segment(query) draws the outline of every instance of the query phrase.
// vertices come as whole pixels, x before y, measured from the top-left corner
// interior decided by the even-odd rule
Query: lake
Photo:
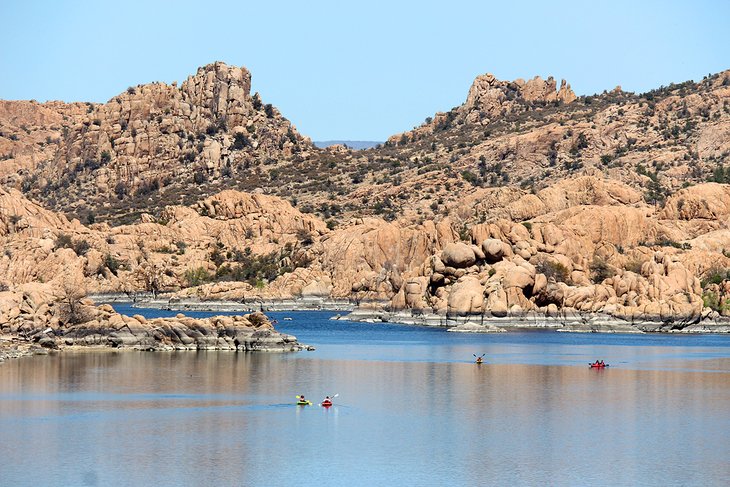
[[[83,352],[23,358],[0,364],[0,485],[84,486],[171,485],[267,486],[322,486],[627,485],[730,485],[730,336],[574,334],[542,331],[481,335],[448,334],[444,329],[328,320],[335,313],[321,312],[268,313],[279,321],[277,328],[317,347],[315,351],[294,353],[173,352]],[[332,408],[294,405],[298,393],[317,403],[326,395],[339,394]],[[157,310],[135,310],[116,302],[117,311],[151,317],[175,313]],[[606,370],[589,369],[587,363],[598,358],[612,365]],[[486,354],[484,365],[473,364],[474,355]]]

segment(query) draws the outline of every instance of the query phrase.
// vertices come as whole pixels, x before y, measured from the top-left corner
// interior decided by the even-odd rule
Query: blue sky
[[[106,101],[129,86],[154,81],[182,81],[199,66],[218,60],[247,67],[253,74],[253,89],[267,102],[275,104],[304,134],[316,139],[380,140],[419,124],[426,117],[462,103],[475,76],[489,71],[501,79],[529,78],[536,75],[567,79],[578,94],[590,94],[621,85],[625,90],[640,92],[669,83],[701,78],[708,73],[730,69],[730,2],[724,1],[500,1],[313,1],[203,2],[177,1],[0,1],[0,99],[58,99],[68,101]]]

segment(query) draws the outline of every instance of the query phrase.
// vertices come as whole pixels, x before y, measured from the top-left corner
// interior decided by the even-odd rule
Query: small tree
[[[120,265],[118,261],[114,256],[110,254],[105,254],[102,264],[102,269],[105,268],[109,270],[112,274],[116,276]]]
[[[114,190],[116,195],[119,200],[123,200],[126,195],[128,194],[128,190],[127,186],[124,182],[120,181],[115,186]]]
[[[152,293],[154,298],[156,298],[162,286],[163,273],[161,269],[156,266],[148,264],[148,265],[139,268],[136,272],[138,279],[142,281],[145,291]]]
[[[72,247],[74,251],[78,256],[82,256],[86,254],[91,247],[87,240],[84,239],[74,240]]]
[[[614,276],[615,273],[612,267],[602,258],[594,256],[593,260],[590,264],[590,273],[591,279],[593,283],[598,284],[602,283],[604,280]]]
[[[260,110],[262,106],[262,102],[259,94],[258,92],[253,95],[252,99],[252,103],[254,110]]]
[[[300,228],[297,232],[297,238],[303,246],[311,245],[314,242],[312,234],[305,228]]]
[[[569,284],[570,278],[570,273],[567,267],[559,262],[550,260],[544,258],[535,263],[536,271],[545,275],[548,279],[552,278],[559,282],[564,282]]]
[[[246,135],[242,133],[236,133],[234,137],[234,141],[231,148],[234,150],[241,150],[250,145],[250,142]]]
[[[213,278],[204,267],[197,267],[199,268],[190,269],[186,270],[184,276],[188,287],[193,287],[198,286],[204,283],[212,280]]]
[[[86,289],[83,280],[75,275],[72,271],[67,270],[58,290],[57,298],[58,306],[60,313],[59,319],[66,324],[76,324],[88,321],[88,316],[84,309],[83,300],[86,296]]]
[[[57,237],[55,241],[55,249],[67,248],[71,248],[72,246],[72,241],[71,237],[67,234],[60,233]]]

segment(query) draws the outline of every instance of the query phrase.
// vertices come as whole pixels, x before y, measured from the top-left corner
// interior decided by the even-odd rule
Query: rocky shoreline
[[[78,299],[73,310],[68,309],[69,304],[48,289],[29,286],[13,291],[0,292],[0,362],[25,356],[52,353],[57,351],[90,349],[151,351],[206,350],[286,352],[314,349],[298,342],[296,337],[278,332],[262,311],[330,310],[348,312],[336,315],[331,319],[371,323],[386,322],[420,326],[444,327],[450,332],[475,333],[496,333],[532,329],[547,329],[563,332],[592,333],[730,333],[730,319],[708,317],[692,322],[638,320],[624,321],[603,313],[564,312],[550,315],[532,312],[496,317],[485,314],[443,314],[420,310],[389,310],[387,302],[371,302],[356,304],[347,300],[323,298],[257,300],[245,303],[233,301],[211,301],[144,295],[135,295],[134,307],[186,311],[202,311],[248,314],[233,316],[216,316],[199,319],[179,314],[171,318],[146,318],[139,314],[128,316],[117,313],[109,303],[131,301],[127,294],[101,294]]]
[[[123,349],[149,351],[199,350],[287,352],[314,349],[298,342],[296,337],[276,331],[266,315],[258,311],[243,315],[194,318],[179,314],[174,317],[147,319],[140,315],[128,316],[117,313],[110,304],[95,305],[89,298],[64,299],[53,294],[53,290],[42,286],[32,286],[25,289],[0,292],[0,361],[35,354],[69,349],[88,348]]]
[[[384,322],[412,325],[447,327],[449,332],[480,333],[497,333],[528,329],[549,329],[561,332],[592,333],[730,333],[730,319],[706,319],[692,324],[680,324],[673,322],[637,321],[632,322],[624,321],[603,313],[575,313],[558,316],[548,316],[537,313],[527,313],[521,316],[502,317],[493,317],[482,315],[452,316],[440,314],[408,310],[390,311],[379,309],[356,309],[346,315],[337,315],[331,319],[371,323]]]
[[[255,305],[231,301],[207,301],[192,299],[182,300],[142,295],[137,297],[133,307],[186,311],[226,312],[277,311],[311,311],[315,310],[338,311],[347,311],[347,314],[338,314],[330,319],[373,323],[384,322],[411,325],[445,327],[450,332],[477,333],[496,333],[526,329],[549,329],[562,332],[591,333],[730,333],[730,319],[707,317],[693,323],[674,321],[654,321],[647,319],[625,321],[604,313],[565,312],[554,315],[532,312],[503,317],[496,317],[485,314],[459,315],[442,314],[418,310],[388,310],[389,301],[373,301],[359,306],[348,300],[324,298],[302,299],[257,300]],[[127,302],[131,299],[126,295],[103,294],[92,297],[101,302]]]

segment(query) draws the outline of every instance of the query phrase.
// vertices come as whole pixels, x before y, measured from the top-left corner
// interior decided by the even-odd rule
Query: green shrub
[[[86,254],[91,247],[89,243],[84,239],[80,239],[73,242],[72,248],[78,256],[82,256]]]
[[[570,282],[570,273],[567,267],[558,262],[546,259],[541,259],[535,265],[536,271],[545,275],[549,279],[554,278],[556,282],[563,282],[569,284]]]
[[[461,174],[464,180],[471,184],[475,186],[479,186],[479,178],[473,173],[467,170],[461,172]]]
[[[624,270],[632,272],[637,274],[641,274],[641,269],[644,263],[645,262],[637,259],[633,259],[635,260],[631,260],[627,261],[625,265],[623,266]]]
[[[204,283],[211,281],[214,278],[209,273],[205,267],[201,267],[186,270],[184,276],[185,280],[187,283],[188,287],[198,286]]]
[[[70,236],[66,234],[59,234],[56,239],[55,242],[55,249],[66,248],[72,248],[72,240]]]
[[[120,265],[116,258],[110,254],[106,254],[102,263],[102,267],[108,269],[113,275],[117,275]]]
[[[716,292],[708,291],[702,294],[703,305],[710,308],[715,311],[720,312],[726,311],[730,306],[727,302],[725,302]]]
[[[242,133],[236,133],[234,137],[234,141],[232,145],[232,150],[241,150],[249,146],[250,144],[248,137]]]
[[[593,283],[598,284],[602,283],[606,279],[613,277],[615,274],[615,270],[603,259],[595,256],[589,266],[591,279]]]
[[[725,280],[730,279],[730,270],[728,269],[718,267],[714,267],[707,270],[703,275],[701,281],[701,285],[703,289],[710,285],[715,284],[721,284]]]

